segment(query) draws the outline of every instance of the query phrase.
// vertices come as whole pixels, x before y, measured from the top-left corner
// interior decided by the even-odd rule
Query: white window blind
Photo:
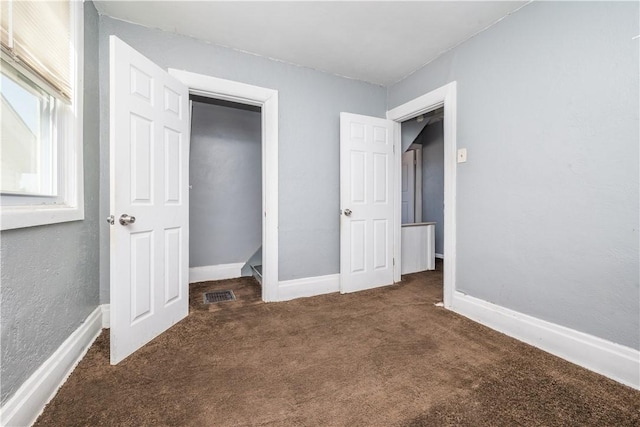
[[[72,99],[72,66],[73,56],[71,51],[70,28],[71,10],[69,1],[11,1],[1,0],[1,25],[2,29],[1,42],[3,50],[17,62],[36,74],[49,85],[68,102]]]

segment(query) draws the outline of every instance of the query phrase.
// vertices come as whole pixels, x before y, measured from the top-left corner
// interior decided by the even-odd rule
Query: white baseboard
[[[435,258],[441,259],[445,259],[444,258],[443,254],[437,253],[435,253]]]
[[[102,309],[99,305],[87,318],[84,323],[69,336],[62,344],[23,384],[9,400],[0,408],[0,424],[7,427],[12,426],[31,426],[42,412],[47,403],[51,400],[85,354],[102,329]]]
[[[110,327],[110,304],[104,304],[100,306],[102,314],[102,328],[107,329],[111,328]]]
[[[278,291],[278,297],[277,301],[285,301],[303,297],[307,297],[335,292],[339,292],[339,274],[332,274],[323,276],[303,278],[279,282]]]
[[[584,333],[511,310],[459,292],[454,292],[451,310],[505,334],[626,385],[640,390],[640,351],[624,346]]]
[[[245,263],[231,263],[233,264],[228,264],[194,267],[189,269],[189,283],[201,282],[204,281],[229,279],[241,277],[241,270]]]

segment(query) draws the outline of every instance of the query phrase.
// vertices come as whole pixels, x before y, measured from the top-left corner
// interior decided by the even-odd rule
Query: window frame
[[[7,194],[0,195],[0,230],[14,229],[82,220],[84,219],[83,144],[84,40],[84,10],[82,1],[70,0],[70,15],[72,52],[73,94],[70,106],[63,106],[60,100],[56,99],[55,114],[61,116],[57,118],[55,136],[57,140],[56,153],[58,157],[57,189],[58,197],[19,196]],[[15,204],[17,197],[23,197],[24,204]],[[55,203],[42,204],[46,200],[55,200]]]

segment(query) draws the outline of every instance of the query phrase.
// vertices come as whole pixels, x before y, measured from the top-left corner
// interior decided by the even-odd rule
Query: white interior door
[[[401,220],[403,224],[411,223],[415,223],[415,165],[416,159],[414,150],[409,150],[402,154],[401,188]]]
[[[111,212],[115,220],[111,227],[110,280],[110,326],[111,364],[117,363],[180,320],[188,314],[188,188],[189,132],[188,89],[155,64],[116,37],[110,36],[110,158]]]
[[[394,218],[393,163],[394,121],[345,113],[340,114],[340,151],[341,243],[340,289],[342,293],[350,292],[392,284],[393,280]]]

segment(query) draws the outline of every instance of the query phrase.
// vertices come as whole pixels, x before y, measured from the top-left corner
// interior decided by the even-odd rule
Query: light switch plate
[[[467,150],[466,148],[462,148],[457,150],[457,162],[459,163],[463,163],[467,161]]]

